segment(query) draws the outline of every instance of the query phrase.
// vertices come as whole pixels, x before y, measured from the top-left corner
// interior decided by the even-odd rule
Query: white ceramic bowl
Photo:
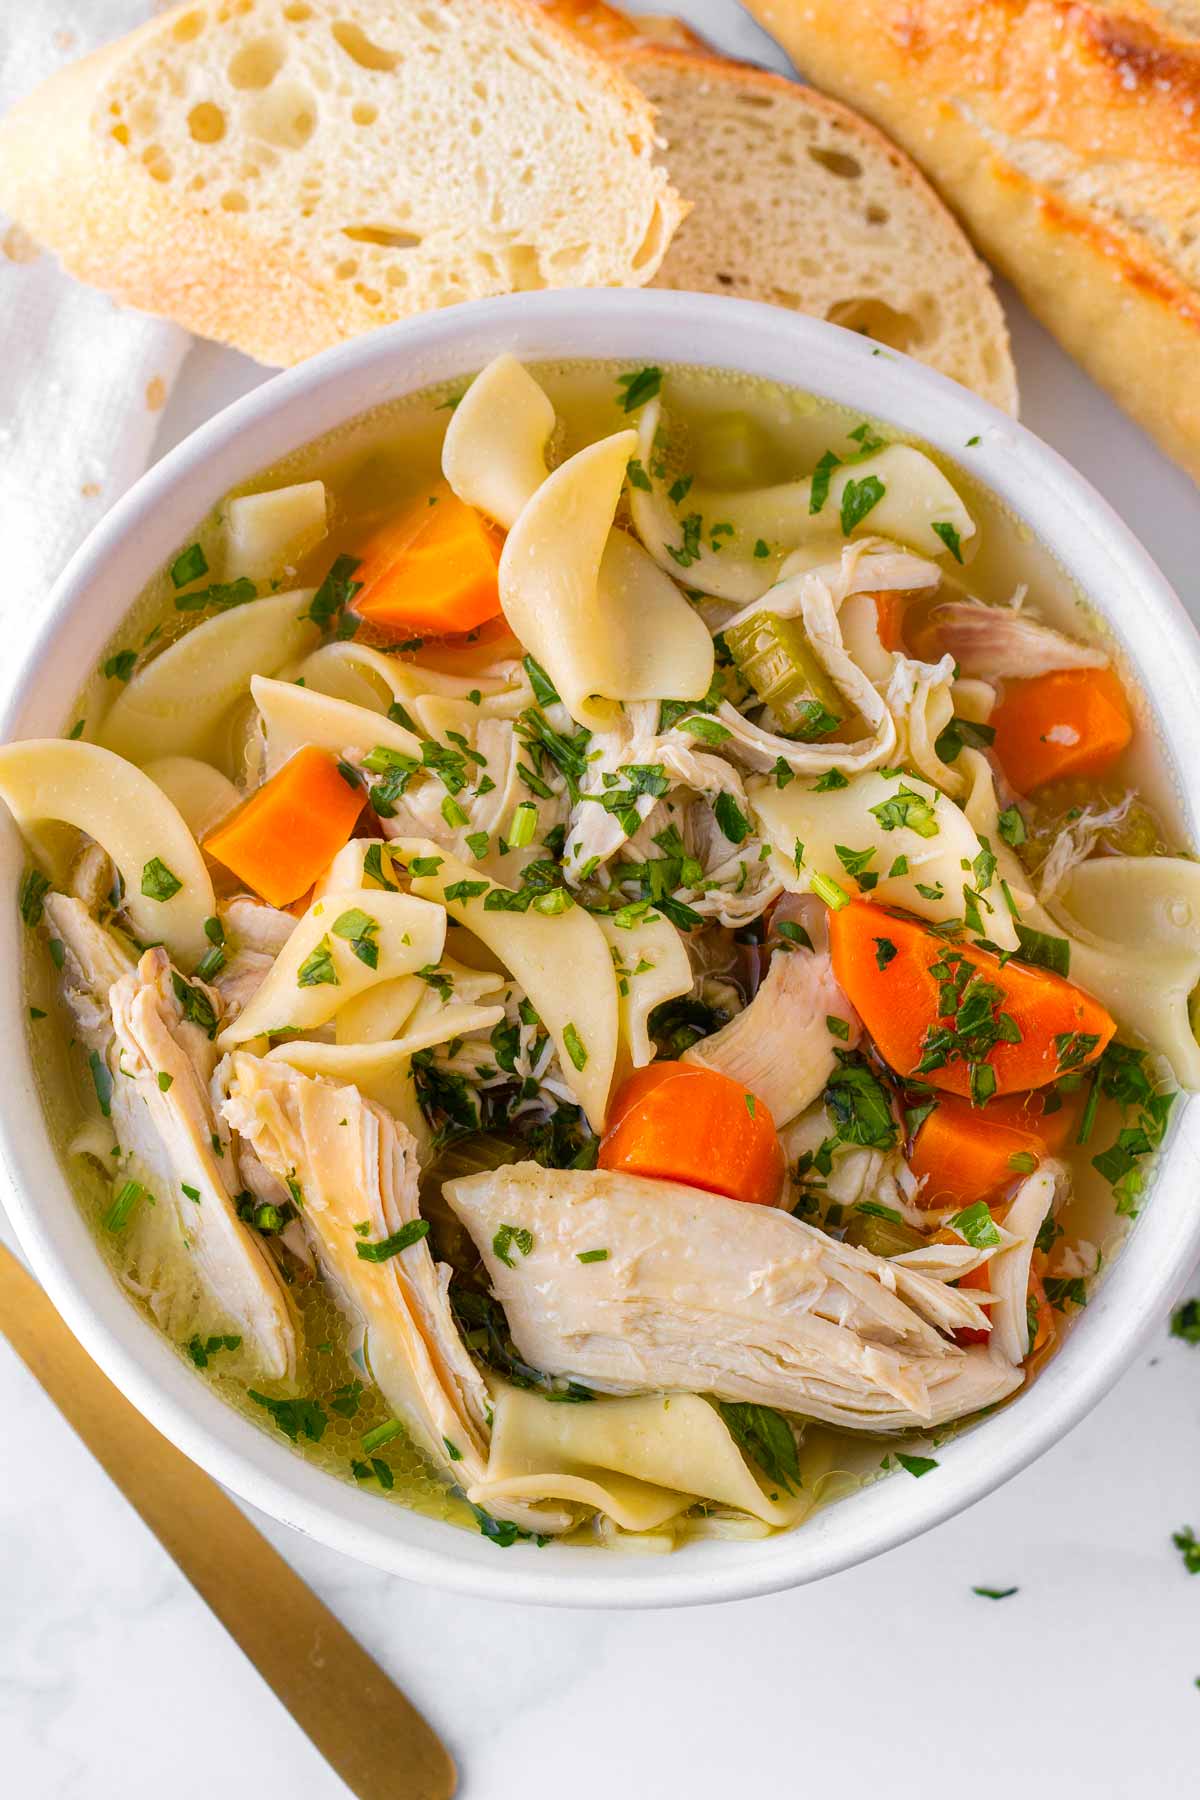
[[[1020,514],[1111,621],[1156,708],[1162,740],[1194,839],[1200,811],[1200,656],[1196,634],[1162,575],[1104,501],[1059,456],[1010,419],[931,370],[839,328],[755,304],[661,291],[539,293],[462,306],[375,332],[277,377],[200,429],[134,486],[90,536],[50,595],[34,638],[7,688],[0,720],[2,738],[58,734],[69,721],[65,710],[142,584],[227,490],[306,442],[388,399],[476,370],[502,349],[530,359],[575,356],[724,367],[793,384],[909,430],[957,460],[973,437],[970,470]],[[4,1199],[28,1258],[70,1326],[107,1374],[164,1434],[235,1493],[279,1519],[376,1567],[450,1589],[514,1601],[621,1606],[699,1603],[763,1593],[826,1576],[906,1540],[964,1508],[1025,1466],[1078,1422],[1118,1377],[1167,1308],[1200,1249],[1197,1109],[1180,1105],[1151,1199],[1117,1262],[1051,1362],[1027,1394],[941,1451],[938,1471],[920,1481],[895,1477],[819,1513],[798,1531],[751,1543],[700,1543],[664,1559],[525,1544],[502,1551],[482,1537],[418,1516],[320,1472],[221,1402],[130,1304],[99,1257],[47,1138],[29,1060],[15,891],[24,856],[10,826],[0,849],[0,1027],[11,1047],[0,1097],[0,1152],[8,1182]]]

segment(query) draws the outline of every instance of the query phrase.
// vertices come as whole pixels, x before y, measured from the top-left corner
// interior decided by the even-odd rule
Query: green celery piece
[[[814,704],[840,724],[848,716],[845,702],[813,652],[801,621],[762,611],[724,633],[724,639],[741,672],[763,703],[770,706],[785,733],[805,740],[826,735],[831,726],[816,732],[811,729]]]

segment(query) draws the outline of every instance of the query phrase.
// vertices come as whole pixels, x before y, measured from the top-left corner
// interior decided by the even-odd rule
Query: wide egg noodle
[[[1200,979],[1200,956],[1196,928],[1200,865],[1174,858],[1104,858],[1080,865],[1066,880],[1062,893],[1045,907],[1028,890],[1028,876],[998,831],[998,808],[990,766],[980,752],[962,752],[972,786],[963,806],[980,834],[988,836],[998,858],[998,874],[1009,881],[1022,924],[1068,942],[1070,979],[1101,1002],[1117,1021],[1119,1037],[1158,1052],[1167,1059],[1178,1083],[1191,1090],[1200,1087],[1200,1047],[1192,1027],[1188,1002]],[[1090,929],[1069,910],[1065,896],[1072,897],[1088,919],[1104,924],[1103,934]],[[1111,898],[1105,881],[1116,870]]]
[[[243,796],[230,780],[211,764],[195,758],[179,756],[167,756],[144,765],[144,773],[152,779],[177,809],[198,843],[241,803]]]
[[[351,748],[365,753],[378,746],[392,750],[421,763],[421,741],[399,724],[364,707],[314,691],[308,687],[256,675],[251,678],[251,692],[266,732],[266,773],[272,775],[300,748],[313,746],[340,756]]]
[[[437,963],[445,940],[445,912],[425,899],[378,890],[350,889],[329,893],[312,904],[300,920],[249,1004],[217,1039],[223,1050],[265,1034],[315,1029],[335,1017],[341,1006],[374,985]],[[359,958],[349,940],[333,931],[336,920],[350,911],[362,911],[379,926],[372,939],[378,952],[375,967]],[[306,962],[326,942],[336,981],[301,986],[299,979]]]
[[[644,917],[627,928],[614,923],[614,915],[593,915],[609,944],[618,981],[620,1038],[623,1050],[633,1068],[641,1068],[652,1061],[656,1051],[648,1027],[649,1016],[659,1004],[690,992],[694,981],[689,956],[678,930],[660,914]]]
[[[858,893],[858,882],[843,868],[836,846],[857,853],[871,847],[875,852],[866,869],[880,876],[869,897],[878,903],[895,906],[938,924],[964,917],[964,887],[976,890],[977,878],[973,866],[983,847],[964,812],[929,782],[905,774],[874,771],[855,776],[846,786],[817,793],[811,783],[795,781],[782,789],[770,782],[752,783],[748,789],[751,806],[771,844],[777,873],[791,891],[807,891],[814,873],[832,877],[847,893]],[[889,830],[872,809],[896,800],[904,789],[930,804],[938,830],[927,838],[908,825],[898,824]],[[1017,948],[1016,932],[997,880],[981,891],[980,910],[985,935],[1005,949]],[[907,872],[893,876],[888,873],[900,857],[907,861]],[[800,869],[796,866],[797,843],[804,849]]]
[[[592,1404],[563,1405],[497,1381],[494,1385],[495,1415],[485,1483],[469,1490],[469,1499],[486,1507],[491,1499],[558,1499],[593,1507],[629,1531],[653,1530],[701,1499],[734,1508],[778,1528],[796,1524],[810,1509],[813,1497],[804,1489],[790,1496],[780,1486],[764,1490],[750,1469],[717,1410],[704,1399],[688,1395],[603,1398]]]
[[[758,599],[778,580],[784,560],[805,545],[820,544],[823,555],[844,541],[840,510],[849,483],[878,482],[883,493],[852,531],[887,538],[929,557],[949,554],[947,540],[932,527],[941,523],[964,545],[975,535],[975,523],[949,480],[927,455],[900,443],[838,465],[831,473],[827,496],[817,512],[811,512],[812,478],[762,488],[727,492],[688,486],[677,506],[670,501],[663,460],[656,443],[663,428],[660,400],[655,399],[641,411],[637,454],[649,484],[631,488],[631,511],[638,536],[656,562],[670,574],[685,555],[688,581],[704,594],[741,605]],[[683,519],[697,517],[702,524],[698,542],[685,543]],[[713,524],[731,525],[733,532],[713,537]]]
[[[714,671],[714,651],[707,628],[680,592],[631,537],[611,528],[637,434],[626,430],[584,448],[550,475],[528,502],[507,537],[500,565],[500,598],[510,628],[547,673],[573,718],[596,729],[612,724],[617,702],[667,695],[699,700],[707,693]]]
[[[478,695],[478,710],[483,717],[513,718],[533,700],[532,691],[518,663],[498,664],[499,672],[466,678],[406,661],[351,640],[330,642],[308,656],[296,671],[308,688],[383,714],[395,703],[404,707],[420,731],[435,737],[437,713],[429,710],[432,700],[451,699],[470,704],[467,695]]]
[[[435,874],[412,877],[412,892],[440,905],[491,949],[517,979],[554,1041],[565,1078],[596,1132],[602,1130],[618,1051],[619,1019],[617,984],[607,941],[593,917],[576,904],[559,914],[486,909],[484,894],[451,899],[446,890],[461,883],[485,880],[478,869],[453,856],[428,839],[400,839],[395,846],[410,863],[417,858],[441,858]],[[565,1033],[573,1026],[586,1058],[582,1069],[576,1068]]]
[[[209,948],[203,925],[216,911],[211,881],[201,852],[183,817],[160,787],[138,768],[99,745],[63,739],[33,739],[0,747],[0,794],[24,834],[36,836],[41,821],[61,821],[99,842],[119,871],[124,885],[124,906],[136,937],[147,943],[163,943],[177,961],[191,967]],[[148,864],[158,861],[180,886],[169,898],[158,900],[142,892]],[[50,869],[55,883],[64,886],[71,866],[65,853]]]
[[[546,449],[557,422],[552,404],[539,384],[510,353],[496,357],[475,377],[453,412],[443,444],[441,470],[457,498],[484,513],[508,531],[528,501],[547,477]]]
[[[229,609],[190,630],[135,674],[113,704],[103,722],[98,739],[105,747],[137,764],[168,756],[204,756],[211,748],[218,727],[237,701],[248,692],[253,675],[269,675],[305,654],[319,640],[319,628],[306,616],[313,590],[298,590]]]

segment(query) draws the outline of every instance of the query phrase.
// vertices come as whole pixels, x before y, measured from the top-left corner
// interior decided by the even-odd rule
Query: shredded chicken
[[[451,1479],[469,1488],[485,1481],[489,1435],[487,1389],[460,1337],[448,1303],[449,1266],[434,1262],[424,1233],[380,1260],[364,1258],[360,1252],[419,1224],[417,1143],[407,1127],[351,1087],[304,1076],[290,1066],[237,1052],[228,1061],[225,1121],[271,1175],[299,1188],[301,1218],[320,1267],[351,1323],[365,1327],[369,1371],[388,1402],[432,1461]],[[533,1511],[535,1530],[565,1530],[571,1516],[524,1508],[520,1523]],[[365,1221],[369,1229],[364,1236],[355,1227]]]
[[[80,1039],[89,1050],[105,1051],[112,1040],[112,1020],[107,998],[112,985],[135,966],[133,957],[119,938],[95,921],[82,899],[51,891],[44,898],[44,914],[51,939],[63,945],[62,987]]]
[[[232,1022],[252,1000],[298,923],[294,916],[250,895],[238,895],[218,905],[218,915],[226,934],[227,946],[225,963],[212,983],[221,997],[227,1022]]]
[[[1012,608],[972,602],[955,602],[935,607],[930,621],[937,631],[939,645],[956,661],[964,675],[988,679],[1033,677],[1057,670],[1105,666],[1110,659],[1101,651],[1074,640]]]
[[[720,1030],[685,1052],[683,1060],[719,1070],[739,1082],[762,1100],[779,1130],[816,1099],[835,1067],[837,1048],[854,1048],[860,1035],[860,1022],[835,979],[827,947],[808,949],[799,948],[775,951],[767,975],[749,1005]],[[837,1039],[828,1027],[830,1017],[845,1021],[847,1037]]]
[[[761,1403],[855,1429],[884,1430],[943,1422],[1000,1400],[1021,1383],[1022,1371],[977,1350],[961,1351],[942,1333],[988,1323],[971,1290],[953,1287],[841,1243],[777,1209],[753,1207],[678,1184],[601,1171],[549,1170],[527,1162],[448,1182],[443,1192],[479,1248],[520,1354],[533,1365],[607,1392],[682,1391]],[[507,1226],[507,1256],[499,1256],[495,1238]],[[529,1232],[527,1254],[513,1233]]]
[[[164,949],[146,950],[136,970],[123,975],[111,988],[110,1001],[117,1053],[112,1103],[119,1142],[159,1206],[174,1210],[195,1270],[237,1328],[250,1358],[270,1377],[291,1378],[296,1359],[295,1328],[280,1281],[258,1238],[239,1220],[227,1181],[228,1161],[215,1150],[215,1123],[208,1094],[216,1054],[207,1032],[186,1017],[175,987],[177,976]]]

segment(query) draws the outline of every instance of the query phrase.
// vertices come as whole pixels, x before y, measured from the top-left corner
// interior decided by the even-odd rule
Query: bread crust
[[[263,219],[187,202],[173,187],[155,180],[94,122],[110,83],[139,52],[165,42],[179,19],[196,8],[187,2],[153,17],[125,37],[62,69],[0,120],[0,204],[43,246],[55,252],[68,272],[132,306],[234,347],[271,366],[287,365],[385,321],[345,284],[336,283],[319,261],[273,233]],[[566,47],[593,95],[619,107],[627,119],[630,145],[653,145],[654,112],[641,94],[609,60],[529,0],[488,0],[489,11],[510,14],[515,28]],[[638,265],[624,271],[627,286],[650,281],[687,206],[667,183],[658,187]],[[397,304],[386,318],[421,308]],[[502,281],[486,291],[510,291]]]
[[[1200,244],[1194,222],[1200,214],[1200,43],[1163,7],[1132,0],[853,0],[747,0],[748,8],[815,82],[862,109],[909,151],[966,225],[979,247],[1061,342],[1191,475],[1200,482]]]

